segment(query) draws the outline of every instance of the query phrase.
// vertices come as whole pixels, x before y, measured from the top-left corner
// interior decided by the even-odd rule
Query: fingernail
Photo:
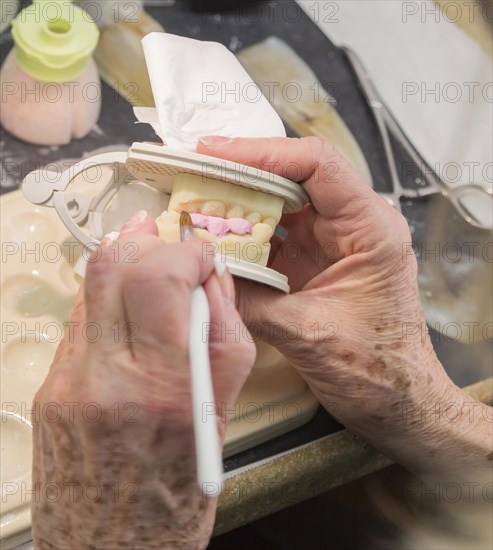
[[[206,146],[219,145],[223,145],[232,142],[232,138],[221,136],[206,136],[199,138],[199,140],[202,144]]]
[[[148,214],[146,210],[141,210],[128,219],[123,226],[121,230],[120,234],[124,234],[136,231],[140,229],[144,224],[147,218]]]
[[[235,298],[235,291],[234,282],[232,277],[226,265],[219,256],[214,256],[214,263],[216,276],[219,283],[222,295],[226,306],[230,306],[234,304]]]
[[[119,232],[114,231],[109,233],[103,237],[108,240],[110,241],[108,242],[115,242],[118,238],[120,234]]]
[[[223,276],[227,269],[225,262],[222,261],[220,256],[215,255],[217,256],[214,256],[214,264],[216,275],[220,278]]]
[[[107,234],[106,234],[100,242],[101,247],[109,245],[117,240],[120,234],[119,232],[111,232]]]

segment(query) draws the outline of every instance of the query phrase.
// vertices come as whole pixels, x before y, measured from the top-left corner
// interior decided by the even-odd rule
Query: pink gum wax
[[[229,233],[233,233],[239,235],[251,234],[253,227],[251,223],[244,219],[240,218],[234,218],[226,219],[195,213],[190,214],[194,227],[205,229],[214,236],[219,237],[223,237]]]

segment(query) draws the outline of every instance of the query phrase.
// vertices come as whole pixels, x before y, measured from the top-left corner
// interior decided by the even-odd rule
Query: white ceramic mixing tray
[[[1,306],[2,335],[1,348],[1,472],[2,488],[1,511],[1,548],[8,548],[30,539],[31,437],[30,410],[35,391],[42,384],[64,330],[80,280],[74,273],[74,265],[81,252],[81,247],[69,233],[53,209],[34,206],[24,199],[19,190],[1,197],[1,227],[2,249],[1,289],[3,298]],[[235,411],[229,414],[230,424],[226,439],[225,456],[229,456],[298,427],[308,421],[315,413],[318,403],[293,368],[274,348],[259,344],[257,363],[239,398]],[[129,190],[118,208],[135,209],[135,193],[141,194],[143,190],[136,186],[134,190]],[[139,204],[146,208],[145,200],[139,195]],[[156,207],[156,196],[149,201]]]

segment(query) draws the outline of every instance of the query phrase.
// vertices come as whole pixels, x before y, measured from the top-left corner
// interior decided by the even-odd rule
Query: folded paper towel
[[[208,135],[219,135],[229,137],[286,137],[282,121],[254,82],[229,50],[219,43],[201,41],[164,33],[153,32],[144,37],[142,41],[156,108],[134,108],[138,121],[151,124],[158,135],[169,148],[182,150],[195,151],[198,138]]]

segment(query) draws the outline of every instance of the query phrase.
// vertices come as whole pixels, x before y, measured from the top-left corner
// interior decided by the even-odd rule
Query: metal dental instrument
[[[493,190],[490,186],[483,184],[469,183],[452,188],[448,186],[437,176],[432,175],[429,170],[423,169],[424,162],[391,113],[381,99],[358,56],[350,48],[342,47],[354,71],[363,94],[372,111],[383,142],[384,148],[392,183],[392,192],[388,193],[383,192],[378,193],[397,209],[401,211],[400,201],[402,198],[413,199],[438,194],[446,198],[460,215],[470,224],[477,228],[491,230],[491,226],[476,219],[473,215],[460,200],[465,195],[474,191],[480,192],[493,205]],[[419,189],[407,189],[402,186],[396,164],[389,133],[393,136],[406,152],[411,159],[418,167],[427,186]]]
[[[208,339],[206,328],[210,322],[210,311],[207,297],[203,287],[199,286],[192,291],[189,339],[189,356],[191,376],[193,411],[198,481],[203,492],[208,495],[220,493],[222,480],[222,460],[215,412],[209,414],[204,405],[212,406],[212,410],[215,411],[213,389],[210,365]],[[193,226],[190,216],[187,212],[182,212],[180,218],[180,240],[183,242],[194,238]]]

